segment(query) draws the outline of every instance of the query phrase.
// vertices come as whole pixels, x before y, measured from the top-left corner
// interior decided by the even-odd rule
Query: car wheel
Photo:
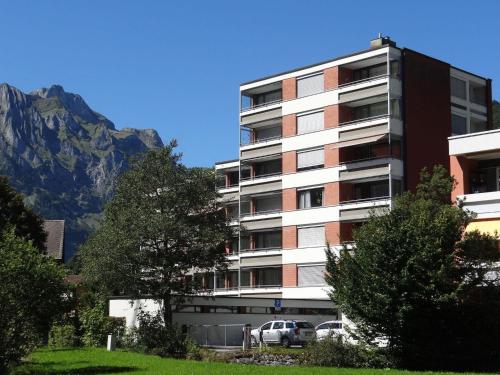
[[[287,348],[290,347],[291,341],[290,343],[290,339],[286,336],[281,339],[281,344],[282,346]]]
[[[255,347],[258,346],[258,341],[255,336],[252,336],[251,339],[251,345]]]

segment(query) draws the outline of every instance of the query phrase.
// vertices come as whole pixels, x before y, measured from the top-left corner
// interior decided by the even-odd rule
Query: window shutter
[[[297,79],[297,97],[302,97],[315,94],[320,93],[324,91],[324,77],[323,73],[315,75]]]
[[[297,117],[297,134],[303,134],[321,130],[325,129],[324,128],[324,111],[312,113],[311,114],[301,115]]]
[[[319,149],[297,153],[297,167],[298,169],[302,168],[306,168],[315,166],[319,166],[324,164],[324,148]]]
[[[324,275],[325,271],[325,265],[316,265],[312,266],[298,266],[298,286],[316,286],[325,285]]]
[[[298,231],[298,247],[304,247],[325,246],[325,233],[324,226],[319,226],[315,227],[299,228]]]

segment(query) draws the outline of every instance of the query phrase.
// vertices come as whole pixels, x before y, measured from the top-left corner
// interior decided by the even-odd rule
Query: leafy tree
[[[16,362],[31,350],[37,344],[45,338],[51,323],[61,310],[64,289],[63,278],[64,274],[62,267],[56,264],[54,260],[43,255],[29,242],[22,238],[16,236],[13,229],[0,233],[0,373],[4,373],[11,362]]]
[[[45,251],[45,246],[46,234],[43,228],[43,220],[38,216],[29,208],[23,204],[23,196],[17,192],[9,185],[7,177],[0,175],[0,232],[9,226],[14,226],[16,235],[24,238],[29,241],[32,241],[33,245],[41,251]]]
[[[386,337],[390,347],[401,360],[402,364],[409,367],[462,368],[486,367],[493,364],[499,365],[500,350],[495,339],[500,333],[500,325],[497,318],[500,311],[499,287],[493,270],[500,256],[494,237],[476,232],[465,233],[465,228],[472,218],[472,214],[449,202],[454,181],[443,167],[436,166],[432,174],[422,171],[420,184],[415,193],[407,192],[396,198],[392,210],[380,215],[372,214],[369,221],[354,232],[355,245],[353,251],[345,247],[337,254],[327,250],[327,281],[333,288],[331,298],[356,325],[358,334],[369,342],[378,337]]]
[[[172,319],[170,305],[184,296],[198,292],[201,287],[196,281],[186,282],[186,274],[193,269],[203,272],[216,268],[225,269],[225,241],[231,234],[215,190],[215,175],[212,170],[199,168],[188,168],[181,163],[179,154],[173,153],[176,145],[174,141],[164,148],[147,152],[133,160],[131,169],[120,177],[114,198],[105,209],[105,218],[102,226],[81,249],[82,273],[89,282],[102,290],[113,293],[121,292],[133,297],[148,295],[160,303],[164,321],[169,325]]]

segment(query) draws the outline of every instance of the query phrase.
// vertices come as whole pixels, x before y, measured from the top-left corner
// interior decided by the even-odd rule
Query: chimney
[[[370,41],[370,48],[373,49],[381,47],[384,45],[388,45],[394,47],[396,46],[396,44],[393,40],[392,42],[389,36],[382,36],[382,33],[379,33],[377,38]]]

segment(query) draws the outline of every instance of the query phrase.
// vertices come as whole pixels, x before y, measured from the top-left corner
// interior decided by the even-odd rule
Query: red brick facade
[[[284,264],[283,267],[282,280],[283,278],[283,286],[286,287],[296,287],[297,285],[297,265],[295,264]]]
[[[296,122],[296,114],[289,114],[291,115],[287,115],[283,116],[282,121],[282,136],[285,137],[295,136],[297,132],[296,127],[297,127]]]
[[[296,88],[296,78],[290,78],[282,81],[282,97],[283,101],[294,99],[297,97]]]
[[[295,187],[290,189],[284,189],[282,192],[282,203],[283,211],[287,211],[296,210],[297,208],[297,196]]]
[[[296,151],[291,151],[287,152],[282,153],[282,172],[283,174],[290,173],[295,173],[297,170],[297,168]]]
[[[324,146],[325,153],[324,162],[324,166],[326,167],[330,167],[337,166],[339,163],[339,151],[338,146],[337,148],[335,144],[329,144]]]
[[[325,120],[324,127],[325,129],[337,127],[339,123],[339,109],[338,105],[329,105],[331,106],[326,106],[324,109],[324,122]]]
[[[296,226],[287,226],[282,228],[282,239],[283,249],[292,249],[297,248],[297,231]]]

